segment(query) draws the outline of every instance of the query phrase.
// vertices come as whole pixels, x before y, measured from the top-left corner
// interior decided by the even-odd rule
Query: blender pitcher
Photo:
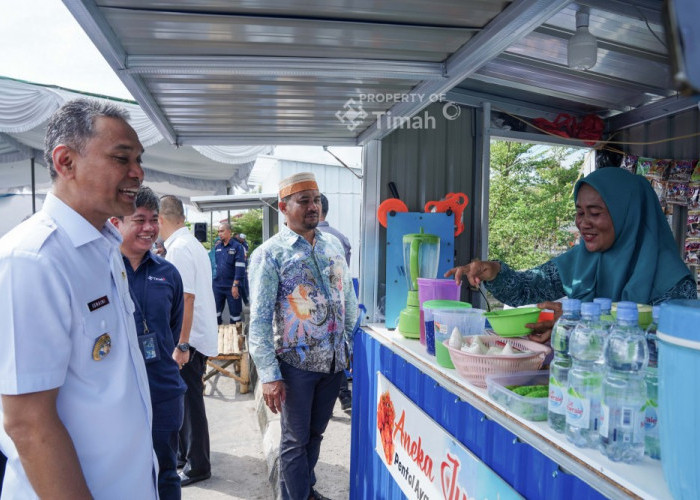
[[[399,318],[399,331],[405,338],[420,338],[420,316],[417,278],[435,278],[438,270],[440,240],[438,236],[430,234],[424,234],[422,227],[420,233],[403,235],[403,246],[404,266],[408,289],[407,306],[401,312]]]

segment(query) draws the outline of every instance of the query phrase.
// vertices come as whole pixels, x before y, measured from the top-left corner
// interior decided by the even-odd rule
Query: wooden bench
[[[205,382],[215,375],[220,374],[233,379],[240,383],[240,393],[245,394],[249,392],[250,384],[250,359],[247,347],[243,324],[239,323],[219,326],[219,338],[218,349],[220,354],[213,356],[208,359],[207,364],[210,369],[204,374],[203,381]],[[232,366],[233,369],[227,369]]]

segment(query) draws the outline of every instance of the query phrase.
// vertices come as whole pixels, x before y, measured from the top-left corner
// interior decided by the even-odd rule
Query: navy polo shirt
[[[145,316],[149,333],[155,333],[154,342],[157,349],[157,359],[145,359],[153,410],[153,426],[161,428],[178,417],[165,409],[171,407],[167,403],[184,394],[187,388],[180,375],[178,365],[171,356],[179,340],[184,308],[183,287],[180,274],[171,263],[149,251],[145,255],[137,270],[133,270],[128,259],[123,256],[132,298],[135,304],[134,316],[136,324],[136,328],[140,341],[146,333],[143,318]]]
[[[242,283],[244,282],[246,265],[245,260],[245,251],[242,245],[233,238],[231,238],[226,246],[220,240],[215,246],[216,276],[214,280],[214,286],[225,288],[231,288],[235,279]]]

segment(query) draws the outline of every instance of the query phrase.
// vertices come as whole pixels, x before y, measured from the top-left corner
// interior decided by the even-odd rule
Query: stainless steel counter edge
[[[371,336],[409,363],[428,375],[444,388],[483,413],[487,418],[496,422],[517,436],[520,440],[529,444],[559,465],[561,473],[569,473],[577,476],[607,497],[615,499],[637,498],[672,499],[662,472],[660,462],[645,457],[643,463],[634,465],[612,462],[596,450],[577,448],[563,437],[548,428],[546,422],[531,422],[517,416],[491,399],[486,391],[463,380],[456,371],[438,366],[434,357],[427,355],[423,346],[416,340],[405,339],[397,332],[388,331],[382,324],[371,324],[362,328]]]

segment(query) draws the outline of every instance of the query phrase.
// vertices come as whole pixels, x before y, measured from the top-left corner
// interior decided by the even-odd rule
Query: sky
[[[134,99],[60,0],[0,0],[0,75],[32,82],[59,86],[71,89],[127,99]]]
[[[0,76],[9,77],[36,83],[55,85],[69,89],[125,99],[134,99],[71,14],[61,0],[0,0]],[[304,161],[335,163],[334,159],[319,147],[280,146],[276,148],[276,154],[288,158],[293,158]],[[347,164],[356,168],[361,165],[360,148],[330,148]]]

